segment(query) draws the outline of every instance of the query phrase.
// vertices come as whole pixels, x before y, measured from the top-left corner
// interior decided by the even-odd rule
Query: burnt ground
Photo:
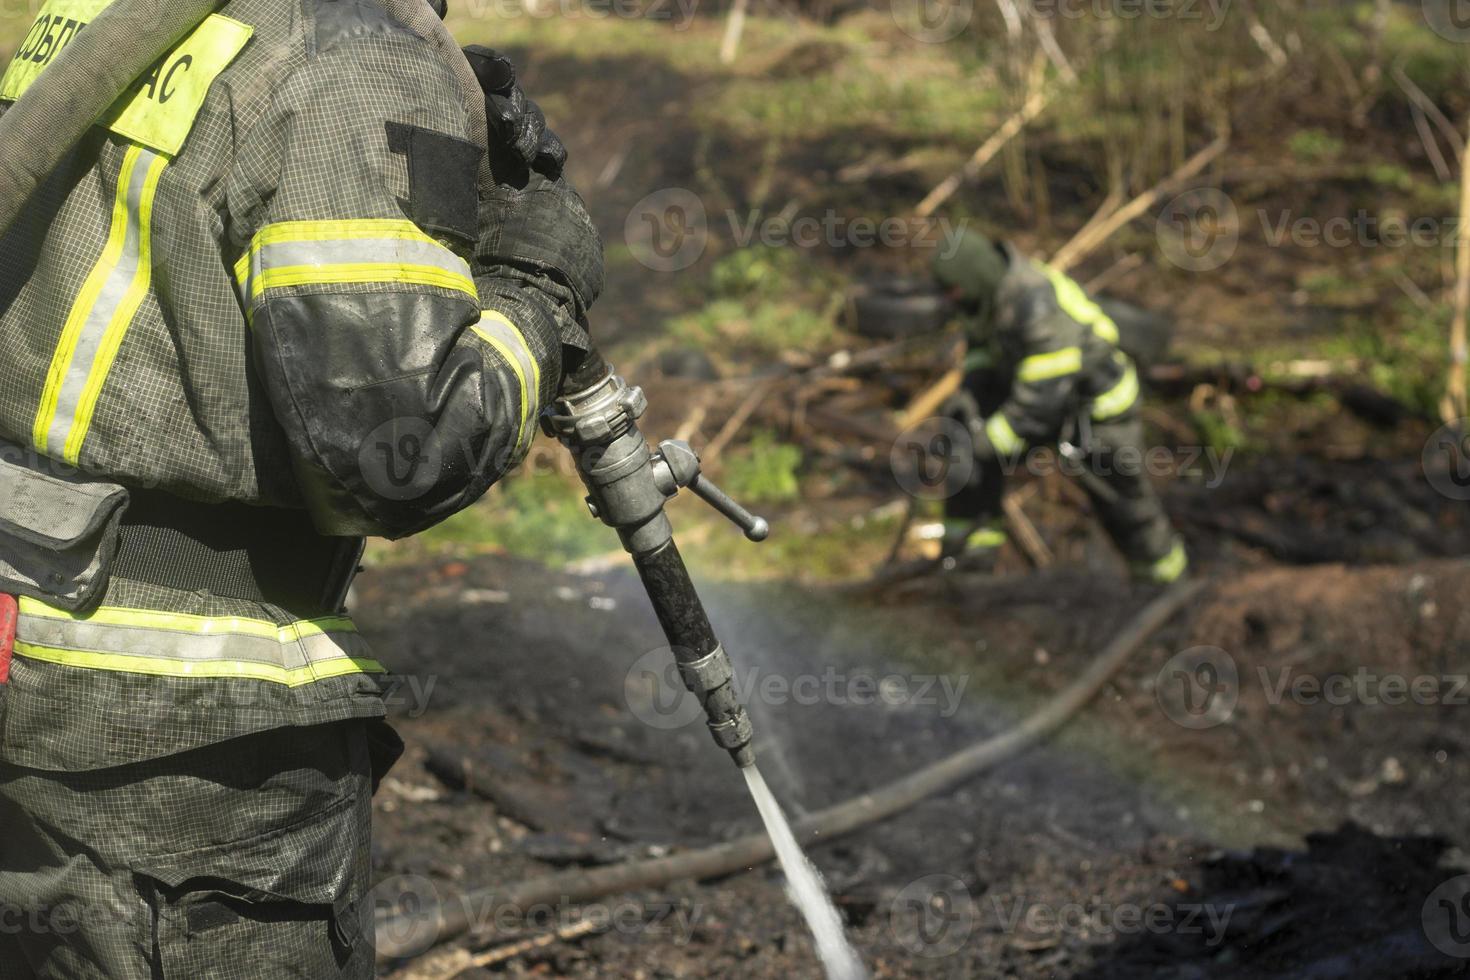
[[[1470,736],[1467,731],[1470,618],[1461,599],[1470,585],[1470,532],[1463,501],[1435,492],[1419,467],[1424,418],[1378,430],[1303,401],[1216,486],[1175,479],[1165,499],[1211,587],[1144,646],[1098,699],[1059,738],[908,812],[837,841],[807,843],[875,976],[1022,978],[1384,978],[1470,975],[1464,872],[1470,869]],[[410,747],[378,795],[376,864],[385,881],[422,875],[439,893],[684,850],[756,830],[759,820],[727,758],[658,695],[660,635],[633,578],[623,570],[578,576],[506,556],[373,569],[360,583],[357,616],[388,661],[407,673],[397,723]],[[1060,560],[1043,573],[1008,552],[996,577],[925,577],[873,592],[798,584],[734,585],[702,581],[718,629],[746,676],[764,772],[789,810],[802,813],[874,788],[1010,724],[1067,684],[1149,596],[1118,583],[1116,560],[1065,480],[1045,479],[1025,505]],[[796,201],[845,213],[904,213],[939,177],[903,171],[848,186],[830,179],[861,148],[885,148],[883,134],[826,134],[780,148],[783,162],[766,181],[764,141],[723,129],[693,132],[687,111],[717,91],[722,79],[637,56],[574,57],[513,50],[533,94],[558,100],[573,173],[608,243],[624,245],[627,215],[653,189],[694,186],[715,212]],[[521,950],[481,969],[469,960],[569,924],[576,909],[534,909],[532,925],[486,921],[476,935],[386,971],[399,980],[460,977],[818,977],[811,941],[771,867],[710,881],[678,883],[589,906],[619,925]],[[1224,356],[1290,343],[1306,353],[1343,332],[1343,311],[1313,309],[1299,286],[1324,256],[1270,247],[1246,233],[1237,259],[1213,276],[1186,276],[1157,265],[1117,282],[1117,295],[1176,319],[1183,351]],[[702,263],[674,277],[621,260],[596,311],[598,338],[610,347],[658,341],[665,317],[700,306],[706,273],[731,244],[715,233]],[[1088,219],[1102,192],[1089,178],[1074,201],[1055,180],[1057,227],[1035,232],[1033,216],[1011,212],[997,171],[954,200],[1043,255]],[[804,500],[776,520],[777,531],[804,526],[813,511],[866,512],[894,495],[884,444],[875,455],[845,454],[831,465],[854,492]],[[1333,215],[1358,206],[1356,183],[1275,179],[1231,187],[1242,207]],[[1280,162],[1281,126],[1244,112],[1230,159],[1239,168]],[[1150,402],[1150,435],[1199,444],[1182,393]],[[1030,151],[1056,175],[1078,169],[1063,143],[1039,139]],[[691,401],[672,390],[653,398],[668,414],[647,431],[674,431]],[[1351,251],[1333,263],[1346,281],[1361,279],[1371,257]],[[1355,132],[1347,142],[1374,160],[1395,155]],[[1210,684],[1215,697],[1185,706],[1190,677]],[[1122,245],[1089,261],[1084,280],[1135,246]],[[894,703],[862,696],[885,678]],[[819,685],[815,700],[794,695],[799,679]],[[709,417],[712,430],[733,413],[737,399]],[[1401,124],[1392,146],[1416,143]],[[844,686],[822,688],[831,669]]]
[[[1212,585],[1149,643],[1063,736],[907,813],[834,842],[807,842],[876,977],[1432,977],[1470,975],[1470,949],[1453,945],[1463,891],[1434,892],[1470,867],[1470,738],[1466,734],[1470,564],[1442,556],[1464,535],[1437,493],[1387,467],[1351,474],[1296,461],[1297,476],[1272,469],[1278,496],[1256,494],[1245,466],[1203,520],[1180,488],[1171,501]],[[631,574],[563,574],[529,561],[493,557],[371,571],[359,586],[359,618],[386,658],[408,671],[396,721],[410,748],[379,794],[376,858],[382,876],[423,875],[441,890],[517,881],[553,870],[673,853],[757,830],[758,820],[729,761],[659,690],[661,637]],[[1002,577],[928,577],[878,592],[704,583],[715,624],[733,653],[754,715],[763,770],[788,809],[799,814],[874,788],[1008,725],[1069,681],[1151,595],[1068,562],[1048,571]],[[529,950],[484,969],[436,950],[392,976],[819,977],[810,941],[774,870],[762,867],[713,882],[683,882],[594,904],[619,925]],[[579,913],[570,907],[533,909],[531,926],[491,921],[454,948],[478,952],[569,924]],[[1392,490],[1408,516],[1378,532],[1347,532],[1353,512]],[[1201,716],[1183,705],[1180,680],[1210,662],[1218,697]],[[1338,549],[1336,562],[1288,565],[1270,544],[1274,538]],[[1392,564],[1362,543],[1392,538]]]

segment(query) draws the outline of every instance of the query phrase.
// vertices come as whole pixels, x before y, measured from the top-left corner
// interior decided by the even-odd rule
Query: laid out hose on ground
[[[798,838],[808,845],[833,839],[903,812],[924,799],[955,786],[1015,756],[1058,730],[1096,695],[1134,652],[1205,587],[1203,582],[1186,582],[1172,587],[1136,614],[1078,678],[1018,725],[878,789],[808,815],[793,825]],[[425,952],[427,934],[437,944],[476,928],[471,909],[488,922],[496,921],[496,911],[534,908],[544,903],[577,902],[659,886],[678,880],[714,878],[746,870],[771,860],[775,852],[768,835],[755,833],[718,845],[644,861],[562,872],[503,886],[440,894],[442,901],[416,915],[391,916],[378,922],[376,950],[381,964]]]
[[[73,38],[16,103],[0,116],[0,236],[10,228],[38,187],[125,92],[182,39],[222,5],[223,0],[115,0]],[[434,45],[456,76],[466,111],[471,139],[483,150],[487,145],[487,121],[483,94],[473,71],[445,25],[426,0],[382,0],[391,18]]]

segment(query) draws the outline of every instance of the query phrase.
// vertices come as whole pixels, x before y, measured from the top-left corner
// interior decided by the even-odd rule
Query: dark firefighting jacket
[[[470,504],[523,457],[559,381],[562,344],[579,344],[586,310],[601,287],[601,246],[578,196],[557,174],[510,166],[475,193],[482,165],[452,74],[429,44],[393,21],[373,0],[232,0],[189,35],[125,96],[44,186],[0,245],[0,439],[31,453],[33,467],[60,467],[224,513],[310,514],[305,534],[405,536]],[[130,762],[258,730],[382,713],[381,666],[343,615],[191,589],[187,581],[136,581],[119,573],[96,609],[71,613],[37,598],[24,598],[9,685],[0,686],[0,755],[22,765],[66,769]],[[48,0],[0,83],[0,104],[12,102],[109,0]],[[300,525],[288,522],[266,534],[300,535]]]
[[[984,434],[994,452],[1006,456],[1023,450],[1027,445],[1055,440],[1069,417],[1085,411],[1093,421],[1106,422],[1122,418],[1133,409],[1139,394],[1138,376],[1130,358],[1118,348],[1118,329],[1111,319],[1067,275],[1020,255],[1011,246],[1003,246],[1011,264],[998,289],[993,330],[983,343],[973,344],[967,368],[991,367],[1012,378],[1008,399],[984,421]]]

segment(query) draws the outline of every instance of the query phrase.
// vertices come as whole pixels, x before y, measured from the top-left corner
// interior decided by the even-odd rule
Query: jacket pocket
[[[314,980],[356,980],[373,976],[373,955],[369,936],[361,926],[360,903],[364,890],[370,812],[365,797],[348,797],[294,825],[244,842],[168,857],[151,859],[134,870],[138,887],[153,910],[150,943],[163,980],[231,980],[246,975],[267,980],[299,977]]]
[[[128,492],[120,485],[82,479],[66,479],[43,473],[0,456],[0,592],[37,599],[69,611],[80,611],[99,601],[106,586],[119,538],[119,526],[128,502]]]

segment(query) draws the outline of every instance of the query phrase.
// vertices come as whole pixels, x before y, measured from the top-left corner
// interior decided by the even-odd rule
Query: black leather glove
[[[464,50],[486,96],[487,116],[492,139],[498,137],[522,166],[555,180],[561,176],[568,152],[557,136],[547,126],[544,115],[538,105],[526,96],[517,81],[514,66],[508,58],[489,48],[475,45]],[[498,161],[492,147],[492,168],[499,162],[504,170],[504,160]]]

